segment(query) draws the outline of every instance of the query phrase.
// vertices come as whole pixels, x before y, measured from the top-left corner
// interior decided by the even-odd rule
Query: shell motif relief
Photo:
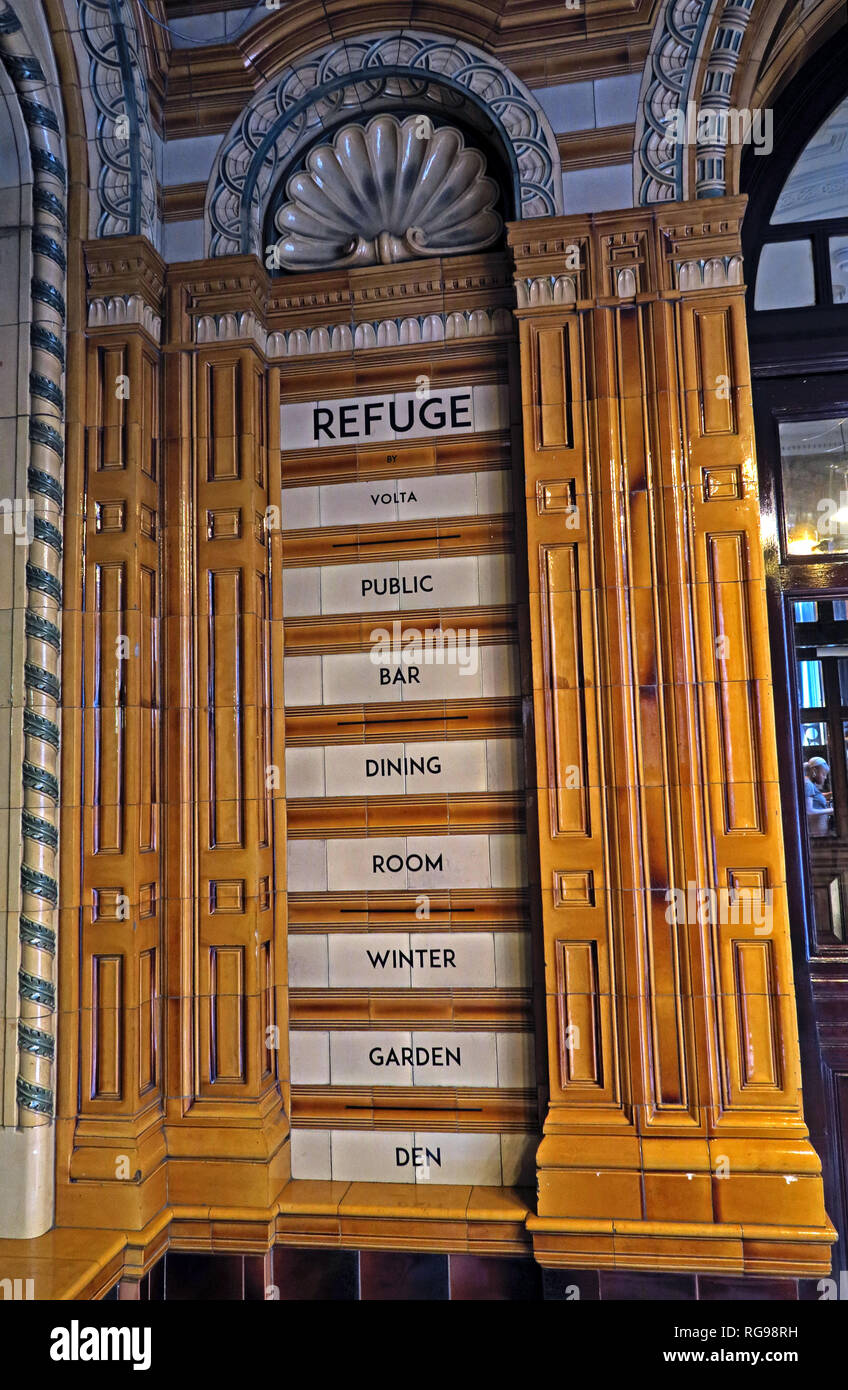
[[[277,263],[291,271],[393,263],[423,256],[451,255],[482,249],[498,239],[503,224],[495,209],[498,187],[485,173],[485,159],[479,151],[466,148],[462,133],[453,127],[434,128],[426,116],[410,116],[401,121],[389,114],[380,114],[364,125],[348,125],[337,133],[332,143],[315,148],[307,156],[305,169],[291,176],[286,187],[287,202],[276,212],[275,225],[282,235],[277,245]]]

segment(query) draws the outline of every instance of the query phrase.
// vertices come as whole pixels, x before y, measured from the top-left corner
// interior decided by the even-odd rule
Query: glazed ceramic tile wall
[[[528,871],[523,833],[461,833],[461,822],[444,835],[379,834],[380,821],[390,814],[400,830],[405,813],[381,798],[414,798],[416,814],[427,818],[429,800],[436,797],[453,820],[452,797],[475,795],[479,819],[491,818],[490,798],[524,794],[523,748],[517,737],[470,738],[460,726],[435,742],[422,735],[450,704],[515,700],[521,692],[516,643],[480,643],[476,625],[487,610],[516,613],[515,565],[510,549],[494,549],[483,525],[488,553],[438,553],[459,518],[503,518],[510,498],[508,473],[468,467],[457,436],[495,436],[509,426],[506,388],[466,380],[461,387],[282,404],[283,479],[292,452],[334,450],[329,468],[337,469],[346,449],[385,447],[364,481],[284,488],[282,518],[290,561],[283,575],[283,611],[290,635],[345,617],[367,648],[358,652],[286,656],[285,707],[298,720],[287,741],[287,797],[295,818],[323,805],[328,838],[290,834],[287,857],[290,903],[327,893],[329,914],[339,919],[365,895],[358,917],[368,929],[290,935],[289,970],[293,1021],[308,999],[309,1028],[291,1024],[290,1047],[293,1104],[292,1177],[406,1183],[498,1185],[531,1179],[534,1134],[469,1133],[460,1099],[446,1112],[433,1093],[532,1096],[535,1085],[534,1033],[477,1029],[319,1027],[319,1018],[343,1018],[352,990],[392,1002],[394,1019],[417,1017],[419,996],[447,1017],[462,995],[496,1019],[500,990],[505,1001],[530,988],[531,968],[527,930],[487,931],[485,907],[455,915],[450,931],[428,929],[431,892],[446,900],[459,893],[526,891]],[[398,1087],[411,1093],[405,1107],[421,1117],[414,1131],[383,1132]],[[321,706],[342,738],[366,741],[311,744],[308,712]],[[346,824],[345,799],[366,809],[370,834],[333,838],[330,826]],[[436,472],[435,440],[450,439],[461,472]],[[428,640],[461,625],[467,642],[440,651]],[[295,564],[305,545],[346,563]],[[384,727],[401,734],[410,717],[416,738],[382,742]],[[318,1123],[329,1106],[339,1117],[337,1128]],[[427,441],[424,466],[409,440]],[[385,653],[374,646],[387,622]],[[404,459],[416,462],[417,472],[404,476]]]

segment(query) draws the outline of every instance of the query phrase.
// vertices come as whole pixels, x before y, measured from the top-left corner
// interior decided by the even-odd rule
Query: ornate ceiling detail
[[[466,147],[462,133],[450,126],[434,129],[428,116],[410,116],[402,121],[388,112],[372,118],[364,127],[357,124],[342,127],[330,145],[317,146],[307,156],[305,169],[289,178],[286,191],[289,200],[278,210],[274,222],[282,237],[277,244],[277,262],[286,269],[301,270],[393,263],[428,255],[455,254],[480,250],[492,244],[502,232],[502,218],[493,210],[498,198],[498,186],[487,176],[484,155]]]
[[[528,218],[562,212],[562,184],[557,143],[546,117],[528,89],[495,59],[470,44],[433,35],[398,30],[384,35],[336,42],[306,57],[261,89],[232,128],[212,171],[207,202],[209,253],[216,256],[253,252],[263,256],[262,227],[267,201],[285,169],[325,130],[329,136],[347,120],[394,107],[414,107],[445,116],[458,109],[494,136],[501,145],[511,170],[517,218]]]
[[[685,111],[696,65],[714,0],[664,0],[653,39],[640,95],[639,120],[637,127],[636,202],[641,204],[685,200],[685,146],[671,138],[668,121],[676,110]]]
[[[733,85],[746,29],[754,7],[755,0],[725,0],[720,19],[713,35],[701,92],[700,111],[717,115],[731,106]],[[699,148],[696,164],[695,194],[696,198],[724,196],[727,192],[726,150],[723,143]]]
[[[99,236],[134,235],[142,232],[156,245],[159,240],[158,201],[147,85],[139,48],[132,6],[125,0],[79,0],[79,28],[73,40],[84,49],[78,60],[81,73],[87,65],[94,111],[87,113],[100,163],[96,185],[99,210],[93,233]]]
[[[721,131],[720,114],[732,106],[732,92],[745,34],[756,0],[665,0],[660,14],[642,88],[637,136],[636,199],[641,204],[723,196],[728,193],[726,147],[721,138],[708,141],[706,131]],[[685,119],[689,102],[703,119],[704,140],[698,138],[694,190],[691,186],[686,144],[672,137],[674,112],[682,113],[681,125],[697,130],[697,122]],[[721,11],[708,43],[707,36],[711,19]]]

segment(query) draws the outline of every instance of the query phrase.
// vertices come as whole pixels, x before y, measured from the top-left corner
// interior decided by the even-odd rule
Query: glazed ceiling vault
[[[550,17],[535,6],[505,4],[496,8],[451,6],[453,33],[411,27],[334,38],[284,64],[282,39],[266,53],[276,12],[239,35],[242,71],[274,73],[249,95],[224,139],[207,187],[205,249],[214,256],[260,251],[268,201],[280,182],[299,166],[299,156],[324,130],[330,139],[347,117],[360,120],[399,105],[448,116],[451,110],[490,134],[500,146],[511,178],[514,217],[527,218],[563,211],[558,145],[535,94],[497,55],[531,23],[539,34]],[[661,0],[653,5],[653,25],[643,72],[633,152],[633,201],[635,205],[737,193],[738,171],[729,167],[724,148],[699,146],[695,159],[667,137],[669,116],[694,101],[702,112],[717,112],[739,101],[745,66],[755,62],[747,33],[754,14],[764,33],[782,18],[770,0]],[[90,234],[101,236],[143,233],[160,246],[159,200],[153,151],[151,94],[140,54],[144,46],[136,9],[130,0],[80,0],[73,37],[79,71],[88,75],[83,91],[93,168]],[[649,5],[627,5],[629,29],[646,29]],[[461,16],[468,31],[479,30],[482,44],[453,36]],[[175,28],[188,8],[178,4],[167,9]],[[297,53],[296,39],[281,12],[277,19]],[[76,12],[78,0],[66,0],[66,10]]]

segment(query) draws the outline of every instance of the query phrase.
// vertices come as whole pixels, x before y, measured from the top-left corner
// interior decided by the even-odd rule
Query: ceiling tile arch
[[[262,255],[262,229],[267,202],[286,169],[322,129],[332,130],[343,119],[362,118],[414,98],[418,110],[440,112],[459,101],[490,124],[510,171],[516,217],[534,217],[562,212],[562,183],[557,142],[547,118],[531,91],[499,61],[471,44],[437,34],[398,30],[342,40],[314,51],[261,88],[230,129],[211,172],[206,201],[206,250],[213,256],[253,252]]]

